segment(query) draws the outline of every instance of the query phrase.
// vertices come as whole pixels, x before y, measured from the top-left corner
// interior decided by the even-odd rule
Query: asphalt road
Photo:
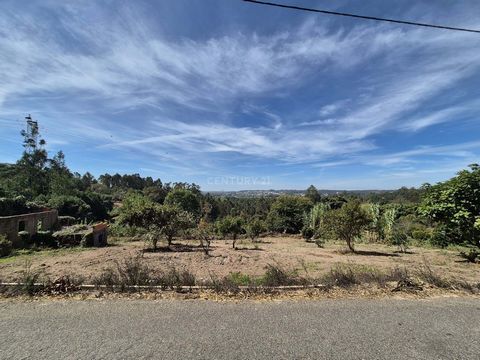
[[[0,358],[6,359],[259,359],[480,359],[480,299],[445,298],[426,300],[339,300],[260,302],[220,303],[196,300],[170,300],[154,301],[140,300],[36,301],[32,302],[0,301]]]

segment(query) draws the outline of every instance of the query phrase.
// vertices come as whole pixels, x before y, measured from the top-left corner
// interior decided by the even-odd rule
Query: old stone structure
[[[47,211],[10,216],[0,217],[0,233],[6,236],[12,242],[14,247],[20,247],[23,245],[18,234],[21,231],[27,231],[31,237],[40,230],[45,231],[52,230],[57,226],[58,220],[58,214],[57,210],[45,210]]]

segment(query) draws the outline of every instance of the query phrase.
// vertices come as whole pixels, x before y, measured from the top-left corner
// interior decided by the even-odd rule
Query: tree
[[[215,229],[212,223],[209,222],[204,219],[201,219],[197,227],[196,232],[198,238],[200,242],[200,245],[207,256],[209,256],[211,244],[215,237]]]
[[[40,136],[38,123],[32,119],[29,114],[26,118],[28,127],[20,132],[24,139],[23,142],[24,151],[19,161],[18,159],[17,166],[19,170],[16,178],[17,185],[23,187],[22,192],[30,197],[35,197],[46,192],[48,180],[45,167],[48,161],[47,152],[44,147],[46,143]]]
[[[153,201],[160,204],[163,204],[166,197],[169,191],[161,186],[148,186],[143,189],[143,194]]]
[[[173,240],[177,235],[186,230],[195,226],[195,220],[192,214],[176,206],[169,205],[163,204],[165,205],[156,205],[155,210],[155,218],[153,224],[161,229],[160,231],[165,237],[170,248]]]
[[[201,208],[199,199],[197,195],[192,191],[187,189],[181,188],[176,188],[168,193],[165,199],[165,204],[179,207],[179,208],[192,214],[199,217]]]
[[[366,211],[362,208],[359,200],[353,200],[346,203],[342,208],[330,211],[328,213],[326,220],[328,229],[338,238],[345,241],[349,249],[355,253],[354,244],[355,239],[360,236],[364,228],[368,225],[370,220]]]
[[[299,196],[282,195],[278,197],[272,205],[267,220],[271,229],[275,231],[286,233],[299,233],[303,226],[304,215],[312,206],[312,202],[307,198]]]
[[[245,229],[246,235],[251,238],[251,239],[254,243],[258,238],[262,232],[266,231],[266,225],[264,221],[260,219],[256,218],[255,218],[246,224]]]
[[[306,197],[314,204],[321,201],[321,196],[320,194],[314,185],[310,185],[307,189],[305,194],[305,198]]]
[[[445,233],[446,240],[450,243],[459,243],[466,242],[478,247],[480,247],[480,166],[477,164],[471,164],[469,170],[462,170],[454,177],[444,182],[441,182],[433,186],[429,185],[424,186],[425,193],[419,212],[434,222],[442,226]]]
[[[123,201],[121,207],[117,210],[118,214],[116,222],[122,225],[134,226],[148,228],[154,221],[156,214],[155,204],[148,198],[140,194],[133,192],[129,192]]]
[[[242,234],[243,228],[243,219],[238,216],[229,216],[217,221],[216,226],[217,232],[224,238],[229,236],[233,239],[232,245],[233,249],[236,249],[236,243],[238,235]]]

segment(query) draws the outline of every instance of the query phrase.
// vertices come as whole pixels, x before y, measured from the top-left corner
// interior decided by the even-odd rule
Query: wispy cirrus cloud
[[[112,10],[106,3],[47,2],[30,6],[20,13],[5,5],[0,20],[0,116],[32,112],[48,130],[52,145],[84,145],[101,152],[114,151],[153,162],[160,160],[165,166],[191,168],[240,165],[245,161],[267,161],[274,165],[320,164],[346,165],[359,161],[368,166],[381,166],[411,161],[430,155],[426,149],[442,149],[442,144],[432,145],[432,139],[425,138],[419,143],[405,145],[405,151],[391,151],[378,139],[385,133],[418,133],[460,118],[471,118],[480,109],[480,105],[459,90],[461,84],[478,75],[480,70],[480,40],[470,35],[364,23],[349,26],[326,24],[307,16],[300,25],[289,25],[267,32],[238,28],[230,28],[213,36],[170,36],[155,24],[158,20],[139,6],[125,3]],[[455,149],[458,156],[469,157],[479,150],[474,146],[467,152],[460,140]],[[438,100],[447,93],[455,93],[456,101]]]

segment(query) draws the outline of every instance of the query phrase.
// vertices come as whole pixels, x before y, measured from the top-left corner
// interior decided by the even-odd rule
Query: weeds
[[[280,286],[297,285],[306,282],[301,279],[288,272],[281,267],[277,265],[273,265],[269,264],[266,269],[264,276],[260,280],[261,285],[269,287]]]
[[[166,272],[158,272],[151,269],[144,263],[142,255],[137,255],[135,258],[127,259],[122,263],[116,262],[114,267],[107,268],[98,276],[93,279],[94,285],[105,285],[111,287],[117,286],[122,290],[132,286],[160,286],[166,289],[174,289],[183,286],[194,286],[196,282],[195,275],[187,270],[180,271],[173,267]]]
[[[223,278],[219,278],[215,275],[214,274],[210,274],[210,283],[206,285],[213,287],[212,288],[212,290],[217,293],[223,293],[238,294],[240,291],[239,285],[229,276],[227,276]]]
[[[156,277],[155,282],[165,288],[169,288],[171,289],[178,288],[182,286],[194,286],[196,283],[196,279],[194,274],[187,270],[178,271],[176,268],[172,267],[168,272],[164,273],[157,274],[157,279]]]
[[[424,259],[424,264],[416,269],[416,273],[420,280],[425,282],[436,287],[444,289],[452,289],[452,283],[438,274],[438,273],[434,272],[429,263]]]
[[[21,272],[21,276],[19,280],[19,285],[17,290],[21,293],[26,294],[32,296],[41,289],[35,285],[39,281],[41,274],[39,271],[32,269],[32,265],[30,261],[26,259],[23,271]]]
[[[359,284],[359,282],[355,273],[352,266],[344,266],[338,265],[329,270],[331,271],[321,278],[321,282],[327,287],[327,289],[331,288],[335,286],[346,288]]]

